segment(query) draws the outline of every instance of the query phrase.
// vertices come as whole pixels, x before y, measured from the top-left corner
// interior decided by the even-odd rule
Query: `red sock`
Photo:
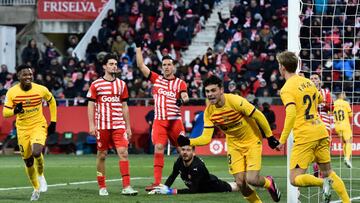
[[[129,166],[129,162],[128,160],[126,161],[119,161],[119,165],[120,171],[122,178],[123,189],[124,188],[125,188],[130,185],[130,179]]]
[[[162,153],[154,153],[154,184],[158,185],[159,184],[161,183],[162,174],[162,170],[164,165],[164,154]]]
[[[97,176],[97,180],[100,190],[102,188],[106,188],[105,179],[107,178],[104,176]]]

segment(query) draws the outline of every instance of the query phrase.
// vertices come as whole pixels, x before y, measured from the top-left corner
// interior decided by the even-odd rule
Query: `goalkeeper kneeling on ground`
[[[172,172],[166,181],[164,186],[161,184],[151,191],[150,190],[149,194],[166,194],[170,195],[175,194],[200,193],[223,192],[228,192],[239,191],[238,185],[234,182],[226,182],[217,178],[215,175],[210,174],[204,163],[201,159],[194,155],[194,147],[188,145],[181,147],[180,155],[174,164]],[[189,188],[183,189],[170,188],[175,180],[180,173],[181,178],[185,184]]]

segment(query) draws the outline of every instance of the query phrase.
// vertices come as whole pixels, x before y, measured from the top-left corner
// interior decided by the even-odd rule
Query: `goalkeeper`
[[[189,145],[181,147],[180,155],[174,164],[172,173],[170,175],[167,179],[164,185],[160,185],[148,193],[151,194],[177,194],[200,193],[223,192],[230,192],[239,191],[238,185],[234,182],[227,182],[219,179],[214,175],[210,174],[204,163],[201,159],[194,155],[194,147]],[[183,181],[188,188],[184,189],[180,189],[170,188],[171,184],[172,185],[179,173]]]

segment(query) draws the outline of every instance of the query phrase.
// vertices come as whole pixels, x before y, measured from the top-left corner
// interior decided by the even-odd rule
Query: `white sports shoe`
[[[44,176],[38,176],[38,180],[40,185],[39,191],[42,192],[46,192],[48,188],[46,180]]]
[[[99,195],[102,196],[108,196],[109,194],[106,188],[101,188],[99,191]]]
[[[31,196],[30,202],[31,201],[37,201],[39,199],[40,195],[40,191],[38,190],[34,190]]]
[[[138,194],[138,191],[134,190],[131,186],[128,186],[122,190],[122,195],[127,195],[134,196]]]
[[[329,203],[331,199],[331,186],[333,181],[332,180],[328,178],[324,178],[323,189],[323,199],[325,203]]]
[[[351,161],[346,158],[344,158],[344,163],[348,168],[352,168],[352,164]]]

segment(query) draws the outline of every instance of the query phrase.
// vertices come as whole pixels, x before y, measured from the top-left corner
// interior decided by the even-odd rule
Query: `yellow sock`
[[[329,178],[333,181],[332,186],[332,187],[341,199],[343,203],[350,203],[350,199],[346,190],[345,184],[344,183],[341,178],[337,176],[337,174],[333,171],[329,174]]]
[[[265,181],[264,186],[263,187],[267,189],[270,188],[271,184],[271,182],[268,178],[264,177]]]
[[[41,176],[43,175],[44,169],[44,159],[42,153],[41,156],[37,157],[34,157],[35,161],[34,163],[35,163],[37,170],[38,175]]]
[[[38,190],[39,189],[39,185],[38,178],[34,165],[30,166],[32,167],[26,167],[25,165],[25,170],[30,181],[34,188],[34,189]]]
[[[244,197],[248,202],[253,203],[262,203],[261,199],[259,197],[256,192],[257,191],[253,191],[253,193],[251,193],[248,197]]]
[[[295,177],[295,184],[300,187],[315,186],[323,187],[323,179],[315,177],[315,176],[307,174],[303,174]]]
[[[352,153],[352,144],[350,143],[345,143],[344,152],[345,157],[349,160],[350,160],[350,157]]]

